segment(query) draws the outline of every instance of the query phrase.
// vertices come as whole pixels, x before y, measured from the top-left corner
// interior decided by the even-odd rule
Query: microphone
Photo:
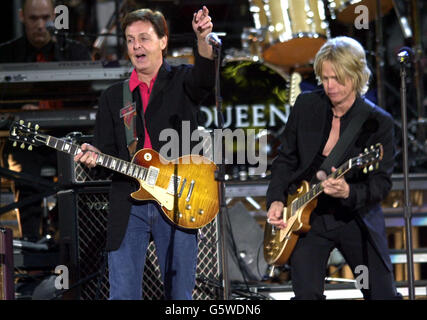
[[[222,46],[222,42],[221,40],[216,33],[212,32],[208,34],[205,39],[206,43],[214,47],[216,47],[218,48]]]
[[[60,35],[69,35],[70,33],[66,31],[59,29],[57,29],[53,21],[47,21],[45,25],[45,27],[50,34],[51,36]],[[85,34],[83,32],[79,34],[81,35]]]
[[[56,28],[53,21],[47,21],[45,26],[47,30],[50,34],[52,36],[53,36],[56,30]]]
[[[406,47],[402,47],[398,52],[397,56],[400,63],[404,63],[409,62],[412,58],[414,54],[413,50],[411,48],[404,46]]]

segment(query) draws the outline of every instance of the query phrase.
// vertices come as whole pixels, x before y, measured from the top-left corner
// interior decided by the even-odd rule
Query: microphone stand
[[[67,45],[68,33],[66,32],[60,32],[56,31],[55,30],[54,35],[56,38],[58,44],[60,55],[61,53],[62,58],[68,60],[68,43]]]
[[[220,164],[218,164],[218,169],[215,173],[215,180],[219,182],[220,187],[219,194],[220,209],[219,213],[220,239],[219,238],[221,253],[221,258],[223,289],[223,299],[228,300],[230,296],[230,290],[228,274],[227,247],[226,221],[227,207],[225,199],[225,168],[224,155],[221,149],[221,154],[222,156]],[[218,122],[218,127],[222,133],[224,125],[224,120],[222,112],[222,99],[220,91],[220,70],[221,50],[221,46],[212,46],[214,51],[215,67],[216,71],[215,80],[215,94],[216,110]],[[219,147],[223,148],[222,139]],[[215,135],[213,140],[216,142]]]
[[[411,219],[412,217],[410,199],[409,181],[408,178],[409,174],[408,155],[408,130],[407,125],[406,102],[406,72],[405,65],[409,60],[409,53],[406,51],[401,51],[399,55],[401,82],[401,104],[402,126],[402,139],[403,143],[402,148],[403,166],[404,188],[404,218],[405,222],[406,244],[407,267],[408,279],[408,285],[409,299],[413,301],[415,296],[414,283],[414,272],[413,255],[412,232],[412,226]]]

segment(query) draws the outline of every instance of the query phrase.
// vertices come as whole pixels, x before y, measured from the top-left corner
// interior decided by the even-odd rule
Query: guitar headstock
[[[383,147],[379,142],[378,144],[370,146],[370,148],[365,148],[364,153],[359,156],[352,159],[352,166],[355,166],[359,168],[363,168],[363,173],[368,173],[368,171],[373,171],[375,167],[377,170],[379,166],[379,162],[382,160],[383,156]]]
[[[10,127],[9,134],[9,140],[14,141],[13,146],[20,146],[23,150],[27,144],[28,146],[28,150],[32,150],[32,146],[38,146],[45,145],[45,143],[42,135],[40,135],[38,131],[39,127],[40,126],[36,125],[32,126],[30,122],[27,123],[22,120],[18,122],[13,122]]]

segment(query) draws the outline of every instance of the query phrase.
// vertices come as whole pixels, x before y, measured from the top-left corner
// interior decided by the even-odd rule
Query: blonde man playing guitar
[[[356,40],[346,37],[337,37],[324,44],[316,56],[314,67],[316,76],[323,88],[309,93],[304,93],[299,96],[292,110],[283,135],[281,149],[272,166],[272,177],[267,193],[267,222],[278,230],[282,230],[288,226],[283,214],[288,195],[294,194],[298,186],[303,180],[320,182],[324,192],[318,198],[317,205],[309,217],[311,227],[308,232],[301,234],[290,257],[291,275],[295,299],[324,299],[324,283],[329,255],[334,246],[338,248],[353,271],[359,266],[365,266],[369,273],[369,279],[360,287],[365,299],[393,299],[398,297],[393,281],[392,265],[388,253],[388,247],[385,232],[385,224],[380,204],[391,189],[391,175],[394,163],[393,121],[390,114],[362,97],[368,89],[368,82],[370,75],[363,47]],[[377,170],[364,174],[359,170],[352,170],[345,176],[339,178],[327,177],[335,168],[326,168],[330,172],[318,171],[321,165],[331,152],[348,126],[362,108],[367,109],[369,116],[346,149],[342,161],[360,155],[366,147],[380,143],[383,147],[383,158]]]

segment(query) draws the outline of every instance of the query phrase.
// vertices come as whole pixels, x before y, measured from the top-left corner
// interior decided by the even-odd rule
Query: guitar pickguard
[[[168,210],[173,210],[174,206],[174,196],[168,193],[166,189],[160,187],[155,185],[151,185],[148,183],[141,180],[140,179],[140,184],[142,188],[152,195],[155,199],[157,199],[160,204]]]

